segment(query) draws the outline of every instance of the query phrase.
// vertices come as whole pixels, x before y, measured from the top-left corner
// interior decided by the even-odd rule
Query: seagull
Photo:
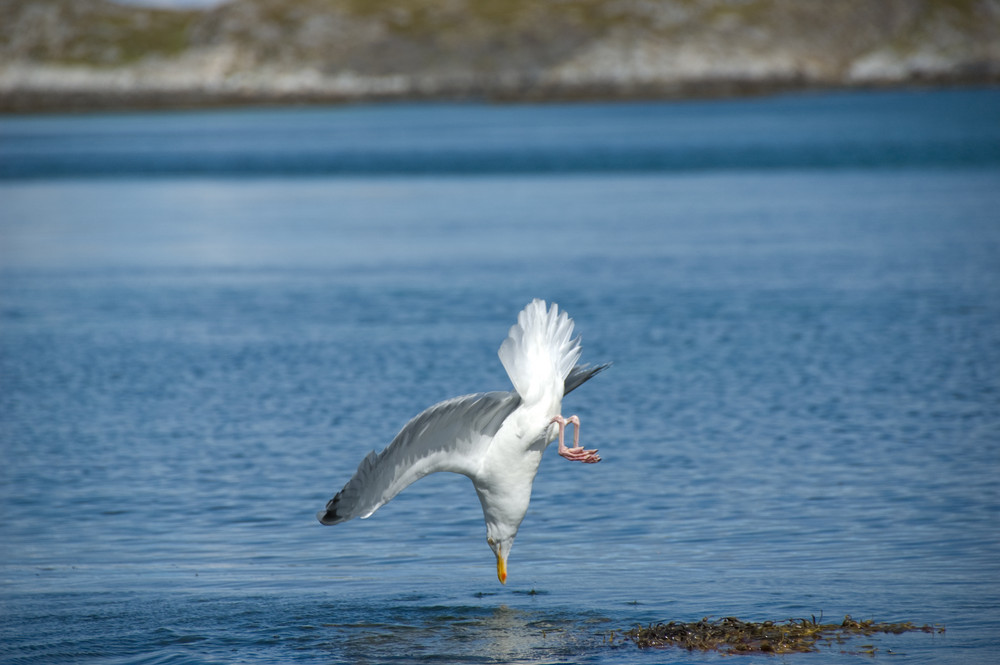
[[[515,389],[461,396],[435,404],[409,421],[381,453],[370,452],[361,462],[353,476],[316,516],[323,525],[334,525],[358,517],[367,518],[406,487],[430,473],[445,471],[463,474],[471,479],[483,509],[489,545],[495,556],[499,582],[506,585],[508,556],[520,525],[528,509],[533,482],[546,447],[558,438],[558,454],[568,460],[589,464],[601,461],[597,450],[585,450],[579,443],[580,419],[575,415],[564,417],[561,413],[562,397],[611,365],[576,365],[581,355],[580,337],[571,338],[575,323],[553,303],[548,309],[544,300],[534,299],[519,314],[497,354]],[[565,446],[565,429],[573,424],[573,447]]]

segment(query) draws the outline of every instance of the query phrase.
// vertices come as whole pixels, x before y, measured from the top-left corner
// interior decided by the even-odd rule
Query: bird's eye
[[[491,537],[489,537],[488,536],[487,541],[490,546],[494,546],[496,544],[495,540]]]

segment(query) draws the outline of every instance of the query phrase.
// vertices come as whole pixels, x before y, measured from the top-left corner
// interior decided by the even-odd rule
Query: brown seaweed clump
[[[625,639],[632,641],[641,648],[674,646],[692,650],[732,653],[789,653],[819,651],[819,646],[857,636],[869,636],[879,633],[897,634],[914,631],[933,633],[945,632],[943,627],[926,625],[918,626],[910,622],[894,623],[877,623],[873,620],[856,620],[847,615],[841,624],[822,624],[813,617],[809,619],[789,619],[783,622],[765,621],[760,623],[743,621],[733,617],[711,620],[707,618],[689,623],[675,621],[631,629],[624,634]],[[876,651],[874,645],[862,645],[861,650],[869,654]]]

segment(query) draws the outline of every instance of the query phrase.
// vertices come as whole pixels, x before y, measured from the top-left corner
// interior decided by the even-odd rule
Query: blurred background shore
[[[129,3],[100,0],[0,0],[0,112],[15,112],[204,107],[220,105],[352,102],[425,99],[519,101],[718,97],[812,88],[857,88],[1000,83],[1000,0],[840,0],[834,3],[805,0],[503,0],[235,0],[220,3],[135,0]]]

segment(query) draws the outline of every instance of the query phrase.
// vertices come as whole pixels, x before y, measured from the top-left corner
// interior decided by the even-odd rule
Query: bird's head
[[[487,541],[489,545],[496,557],[497,565],[497,577],[502,584],[506,584],[507,574],[507,561],[516,533],[516,529],[512,532],[498,525],[487,524],[487,528],[488,534]]]
[[[527,511],[530,498],[532,474],[524,477],[525,483],[498,483],[494,486],[475,485],[482,504],[487,531],[487,541],[496,558],[497,564],[497,578],[505,585],[507,577],[507,560],[519,527]]]

